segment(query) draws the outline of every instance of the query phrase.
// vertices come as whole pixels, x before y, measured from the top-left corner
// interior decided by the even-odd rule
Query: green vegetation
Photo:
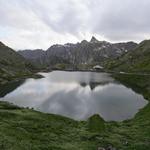
[[[7,150],[31,150],[29,149],[36,150],[50,150],[48,149],[55,150],[63,150],[68,149],[68,150],[72,149],[73,150],[84,149],[91,150],[91,149],[95,150],[99,143],[99,138],[101,138],[101,134],[99,133],[93,133],[89,132],[87,126],[86,122],[79,122],[63,117],[56,115],[50,115],[23,108],[19,108],[15,106],[11,105],[7,103],[1,102],[0,105],[0,149]]]
[[[32,65],[28,62],[21,56],[16,52],[2,43],[0,41],[0,57],[1,55],[0,60],[0,83],[4,83],[15,79],[18,78],[28,76],[32,74],[31,70],[33,70],[34,69]]]
[[[116,71],[135,72],[146,73],[150,73],[150,62],[149,64],[150,60],[150,40],[146,40],[142,42],[135,48],[135,49],[129,52],[123,56],[115,60],[108,60],[110,61],[106,62],[106,66],[107,68],[112,70],[112,69]]]
[[[64,70],[68,68],[70,66],[68,64],[60,63],[62,64],[59,63],[53,66],[55,67],[52,68],[59,70]]]
[[[97,114],[96,114],[92,116],[88,119],[88,127],[90,131],[97,132],[103,132],[105,129],[104,120]]]

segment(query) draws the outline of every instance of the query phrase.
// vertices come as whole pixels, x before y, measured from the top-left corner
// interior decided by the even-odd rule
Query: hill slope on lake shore
[[[5,82],[10,81],[16,78],[25,76],[31,74],[31,70],[33,69],[33,66],[27,61],[19,54],[12,49],[8,47],[1,42],[0,43],[0,83],[1,83]]]
[[[146,40],[142,42],[132,51],[131,51],[119,58],[109,62],[106,64],[107,68],[110,68],[108,69],[118,71],[131,72],[135,72],[146,73],[150,73],[150,40]]]

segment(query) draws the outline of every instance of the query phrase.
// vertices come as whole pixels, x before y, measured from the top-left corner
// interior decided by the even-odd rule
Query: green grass
[[[150,44],[150,40],[146,40],[142,42],[135,48],[135,49],[127,53],[119,58],[118,58],[114,60],[109,60],[105,63],[105,67],[108,69],[116,71],[134,72],[146,73],[150,73]]]
[[[78,122],[68,118],[63,117],[56,115],[50,115],[23,108],[19,108],[16,106],[11,105],[7,103],[1,102],[0,105],[0,149],[8,150],[12,149],[13,150],[22,150],[36,149],[40,150],[53,149],[55,150],[59,149],[70,149],[74,150],[81,149],[92,149],[94,150],[98,145],[98,141],[94,140],[97,133],[90,133],[88,130],[87,124],[84,122]],[[99,134],[96,136],[100,136]]]

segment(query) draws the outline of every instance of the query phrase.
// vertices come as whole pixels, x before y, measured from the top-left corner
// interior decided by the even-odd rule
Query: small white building
[[[103,70],[103,67],[99,65],[97,65],[93,67],[93,69],[98,70]]]

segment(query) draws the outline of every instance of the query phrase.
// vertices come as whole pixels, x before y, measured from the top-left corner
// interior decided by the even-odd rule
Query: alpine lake
[[[38,73],[45,78],[38,79],[34,79],[30,78],[23,81],[12,82],[7,84],[0,87],[0,101],[6,101],[14,104],[21,107],[28,107],[41,112],[53,114],[57,114],[71,118],[77,120],[87,120],[91,116],[95,114],[99,114],[105,121],[122,121],[133,118],[137,112],[148,104],[148,102],[142,95],[137,93],[130,88],[127,87],[116,80],[109,73],[95,72],[81,72],[57,71],[53,71],[49,73]]]

